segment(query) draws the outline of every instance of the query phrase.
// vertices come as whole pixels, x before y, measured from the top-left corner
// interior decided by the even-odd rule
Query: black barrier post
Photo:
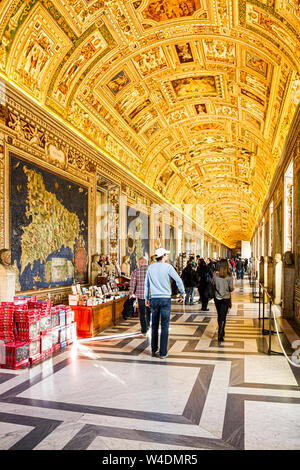
[[[271,346],[272,328],[272,299],[270,296],[269,307],[270,305],[269,316],[269,346],[268,353],[270,356],[271,352]]]
[[[263,299],[263,323],[262,330],[264,333],[264,328],[265,312],[265,292],[263,288],[263,297],[262,295]]]
[[[261,319],[261,302],[260,304],[261,296],[261,286],[259,282],[259,322]]]

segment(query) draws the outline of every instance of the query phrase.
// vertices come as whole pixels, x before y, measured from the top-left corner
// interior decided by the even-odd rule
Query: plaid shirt
[[[135,294],[138,299],[144,299],[144,287],[146,274],[148,269],[148,265],[142,265],[141,267],[134,270],[131,277],[129,293],[130,296],[134,294]]]

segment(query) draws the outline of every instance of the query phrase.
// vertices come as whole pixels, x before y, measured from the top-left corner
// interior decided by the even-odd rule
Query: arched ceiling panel
[[[111,156],[166,199],[180,207],[201,205],[204,209],[206,229],[232,247],[240,239],[249,239],[261,208],[281,153],[299,98],[300,40],[299,5],[296,0],[88,0],[44,0],[4,1],[0,5],[0,67],[2,76],[14,82],[43,106],[55,113]]]

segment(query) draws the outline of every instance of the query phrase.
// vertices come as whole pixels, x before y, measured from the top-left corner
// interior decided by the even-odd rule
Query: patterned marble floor
[[[106,331],[93,340],[80,341],[44,362],[22,371],[0,370],[0,449],[69,450],[223,450],[268,450],[272,449],[293,450],[300,449],[300,368],[292,367],[283,355],[267,354],[269,337],[262,334],[262,326],[258,319],[258,304],[252,302],[248,280],[236,281],[233,302],[227,321],[225,342],[218,346],[216,312],[212,300],[209,304],[209,312],[201,312],[199,303],[189,306],[172,303],[169,343],[169,358],[162,360],[151,356],[149,337],[141,336],[138,318],[134,318]],[[298,326],[280,317],[281,340],[290,356],[293,351],[290,344],[300,336]],[[276,335],[272,335],[272,352],[281,351]]]

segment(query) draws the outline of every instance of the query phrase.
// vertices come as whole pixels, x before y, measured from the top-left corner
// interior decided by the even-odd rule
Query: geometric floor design
[[[219,346],[217,342],[217,318],[213,302],[209,302],[209,312],[200,312],[200,305],[186,306],[173,302],[171,316],[167,359],[152,358],[149,339],[140,335],[140,324],[137,318],[124,321],[116,327],[108,329],[97,338],[78,342],[48,360],[22,371],[0,370],[0,449],[27,450],[239,450],[300,450],[300,368],[292,367],[283,355],[268,355],[268,336],[262,335],[262,325],[258,318],[258,304],[252,301],[248,280],[236,280],[232,307],[227,318],[225,341]],[[293,351],[290,344],[300,337],[299,325],[280,317],[278,323],[281,330],[281,341],[289,356]],[[272,335],[272,351],[281,352],[277,337]]]

